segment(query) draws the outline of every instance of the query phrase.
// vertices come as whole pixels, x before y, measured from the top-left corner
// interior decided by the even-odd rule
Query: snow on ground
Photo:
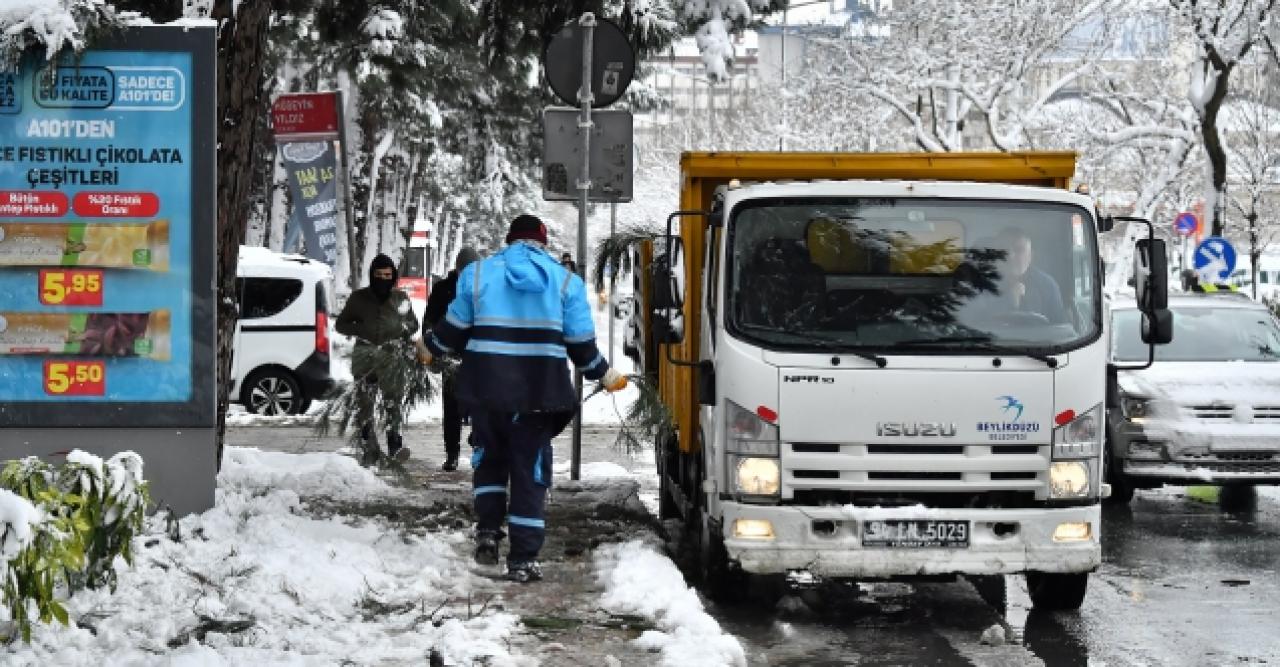
[[[134,567],[121,566],[118,591],[83,591],[69,600],[71,615],[83,627],[39,626],[29,646],[19,643],[0,649],[0,665],[192,664],[201,665],[247,665],[426,664],[433,649],[449,664],[524,665],[530,662],[511,655],[508,645],[520,622],[513,614],[489,612],[468,619],[467,600],[474,583],[462,551],[468,538],[463,532],[405,533],[376,520],[341,514],[326,517],[308,509],[307,499],[361,498],[375,500],[401,493],[347,457],[331,454],[284,454],[229,447],[220,478],[215,508],[180,520],[181,542],[165,537],[163,518],[153,519],[151,534],[138,538]],[[241,632],[196,631],[206,621],[248,621],[251,627]]]
[[[602,607],[611,613],[639,615],[652,621],[660,630],[648,630],[634,641],[648,649],[660,652],[662,665],[681,667],[745,666],[747,662],[743,647],[737,638],[723,632],[718,622],[707,613],[694,590],[688,586],[676,566],[670,559],[639,541],[602,546],[595,552],[597,575],[606,589],[601,600]]]

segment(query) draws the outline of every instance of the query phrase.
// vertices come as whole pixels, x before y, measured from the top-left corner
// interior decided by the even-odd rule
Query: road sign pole
[[[590,174],[590,151],[592,124],[591,113],[593,100],[592,93],[592,74],[593,36],[596,20],[593,13],[587,12],[582,15],[579,23],[582,28],[582,69],[579,99],[581,106],[581,115],[578,125],[582,141],[582,167],[576,184],[579,190],[578,230],[576,262],[579,275],[585,279],[589,195],[591,187]],[[582,424],[582,410],[580,406],[574,417],[572,440],[571,480],[580,480]],[[583,376],[579,370],[575,375],[575,388],[579,406],[582,402],[583,388]]]
[[[608,298],[605,304],[606,311],[608,318],[608,349],[607,358],[611,364],[614,359],[614,345],[615,319],[613,309],[613,301],[615,286],[615,276],[618,270],[618,266],[609,266],[609,281]],[[611,239],[616,233],[616,221],[617,203],[613,201],[610,205],[610,235]]]

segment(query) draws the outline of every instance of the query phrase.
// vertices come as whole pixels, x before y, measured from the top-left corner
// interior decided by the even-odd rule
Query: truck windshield
[[[807,339],[787,332],[808,332],[846,348],[909,349],[938,353],[990,350],[1063,351],[1088,343],[1100,335],[1101,319],[1096,233],[1091,213],[1074,205],[1042,202],[912,198],[760,199],[736,206],[730,225],[728,322],[735,335],[775,349],[815,348]]]

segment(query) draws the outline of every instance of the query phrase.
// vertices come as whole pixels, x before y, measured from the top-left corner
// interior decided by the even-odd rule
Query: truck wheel
[[[1081,606],[1087,591],[1088,573],[1055,573],[1027,572],[1026,579],[1030,598],[1035,609],[1049,611],[1076,610]]]
[[[672,490],[675,483],[670,476],[673,465],[673,452],[676,446],[675,437],[671,436],[657,443],[655,447],[656,466],[659,478],[658,520],[664,520],[683,517],[679,507],[676,503]]]
[[[1105,500],[1105,504],[1118,506],[1131,504],[1135,491],[1135,487],[1132,480],[1120,470],[1113,457],[1108,442],[1104,461],[1106,481],[1111,485],[1111,495]]]
[[[697,520],[696,535],[698,546],[698,575],[702,582],[705,593],[714,601],[722,603],[739,603],[745,599],[746,583],[744,574],[730,569],[727,554],[722,537],[713,522],[701,508],[694,509]]]
[[[1007,611],[1007,583],[1004,575],[972,575],[965,577],[982,599],[998,613],[1002,615]]]

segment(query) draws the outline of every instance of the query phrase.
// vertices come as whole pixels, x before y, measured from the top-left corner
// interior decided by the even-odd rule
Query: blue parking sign
[[[1215,236],[1211,236],[1206,238],[1196,247],[1193,260],[1195,269],[1203,282],[1223,282],[1230,276],[1236,267],[1237,254],[1230,242],[1223,238]]]
[[[1188,212],[1183,212],[1176,217],[1174,223],[1175,232],[1179,235],[1184,236],[1189,236],[1195,233],[1199,226],[1198,218],[1192,213]]]

